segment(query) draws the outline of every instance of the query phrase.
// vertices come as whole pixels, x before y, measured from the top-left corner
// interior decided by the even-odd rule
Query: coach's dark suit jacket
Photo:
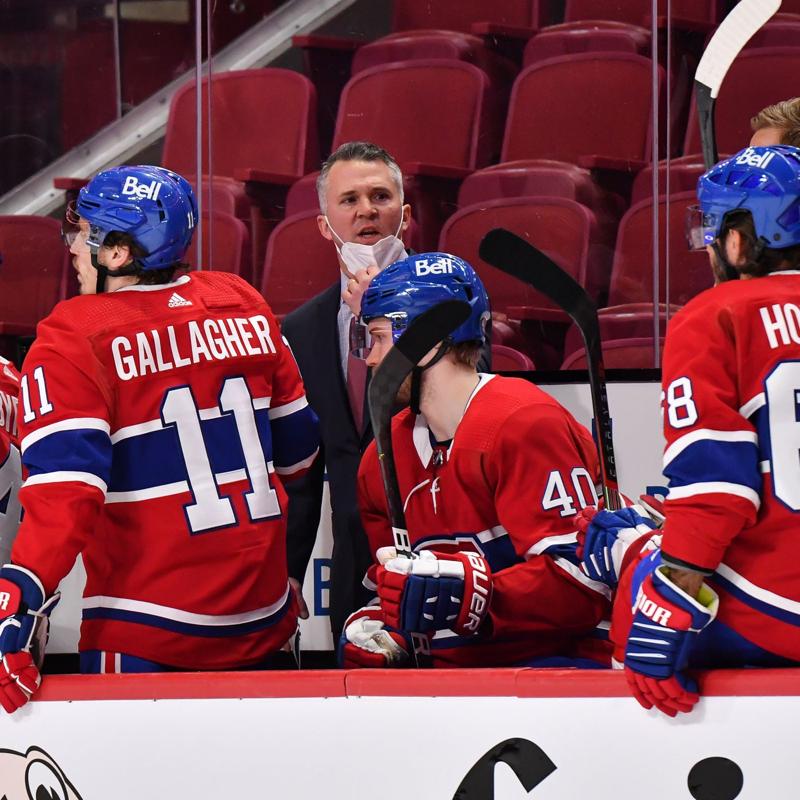
[[[348,614],[368,601],[369,595],[360,583],[371,560],[367,539],[360,521],[356,496],[356,477],[362,451],[372,438],[365,398],[364,429],[357,432],[351,411],[341,365],[337,317],[341,301],[341,287],[339,281],[287,316],[282,323],[282,332],[289,342],[299,366],[309,403],[320,418],[321,452],[310,472],[302,479],[285,483],[290,499],[288,515],[288,546],[289,574],[302,582],[314,543],[319,522],[323,482],[323,469],[327,467],[332,509],[333,548],[329,595],[334,646]]]

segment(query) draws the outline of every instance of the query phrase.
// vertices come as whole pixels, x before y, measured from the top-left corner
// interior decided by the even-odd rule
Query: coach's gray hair
[[[370,142],[357,141],[343,143],[323,162],[320,173],[316,181],[316,186],[320,209],[323,214],[327,214],[327,204],[326,195],[328,174],[335,163],[341,161],[363,161],[367,162],[382,161],[388,168],[395,184],[402,204],[404,199],[402,172],[394,158],[384,149]]]

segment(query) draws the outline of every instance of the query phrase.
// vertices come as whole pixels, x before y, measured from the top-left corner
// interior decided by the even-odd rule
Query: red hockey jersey
[[[482,374],[449,447],[433,446],[425,419],[405,409],[393,419],[393,446],[400,490],[404,500],[407,526],[414,550],[478,550],[488,561],[494,574],[489,631],[473,637],[459,637],[450,631],[438,632],[431,643],[435,664],[455,666],[497,666],[519,664],[531,659],[565,653],[577,637],[589,633],[608,611],[608,588],[590,580],[577,567],[575,511],[597,502],[598,465],[595,446],[588,432],[548,394],[524,380]],[[362,458],[358,476],[359,504],[373,556],[379,547],[394,544],[374,442]],[[374,565],[364,583],[374,588]]]
[[[8,432],[0,427],[0,563],[6,563],[10,558],[10,554],[20,521],[21,511],[19,496],[19,491],[21,484],[21,464],[19,451],[13,443]]]
[[[20,375],[12,363],[0,356],[0,428],[6,431],[10,435],[12,442],[17,443],[18,426],[17,417],[19,387]]]
[[[229,668],[258,662],[285,643],[296,628],[296,605],[287,583],[285,543],[286,495],[279,476],[299,475],[313,461],[318,445],[316,418],[307,404],[296,364],[264,299],[239,277],[223,273],[195,272],[164,286],[135,285],[105,295],[77,297],[60,303],[38,327],[37,338],[25,361],[21,380],[20,429],[23,460],[29,474],[20,493],[25,512],[11,558],[39,575],[49,594],[82,552],[86,573],[80,648],[124,653],[184,668]]]
[[[716,571],[709,581],[720,594],[719,619],[759,646],[784,657],[800,660],[800,393],[800,271],[774,273],[765,277],[724,283],[697,296],[671,320],[663,362],[665,454],[663,471],[670,481],[662,550],[666,559]]]

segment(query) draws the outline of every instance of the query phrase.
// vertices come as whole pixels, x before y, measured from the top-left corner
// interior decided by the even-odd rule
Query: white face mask
[[[326,215],[325,219],[329,229],[335,238],[341,243],[341,247],[334,242],[335,247],[345,265],[351,273],[365,269],[370,266],[377,266],[380,271],[390,264],[407,257],[407,253],[403,243],[398,237],[403,223],[402,217],[395,235],[385,237],[372,245],[363,244],[352,242],[344,242],[333,229]]]

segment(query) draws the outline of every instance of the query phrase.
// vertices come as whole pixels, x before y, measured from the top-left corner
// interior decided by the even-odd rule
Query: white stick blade
[[[711,88],[711,97],[716,98],[720,87],[731,64],[747,42],[780,8],[782,0],[741,0],[722,22],[713,35],[697,67],[695,79]]]

